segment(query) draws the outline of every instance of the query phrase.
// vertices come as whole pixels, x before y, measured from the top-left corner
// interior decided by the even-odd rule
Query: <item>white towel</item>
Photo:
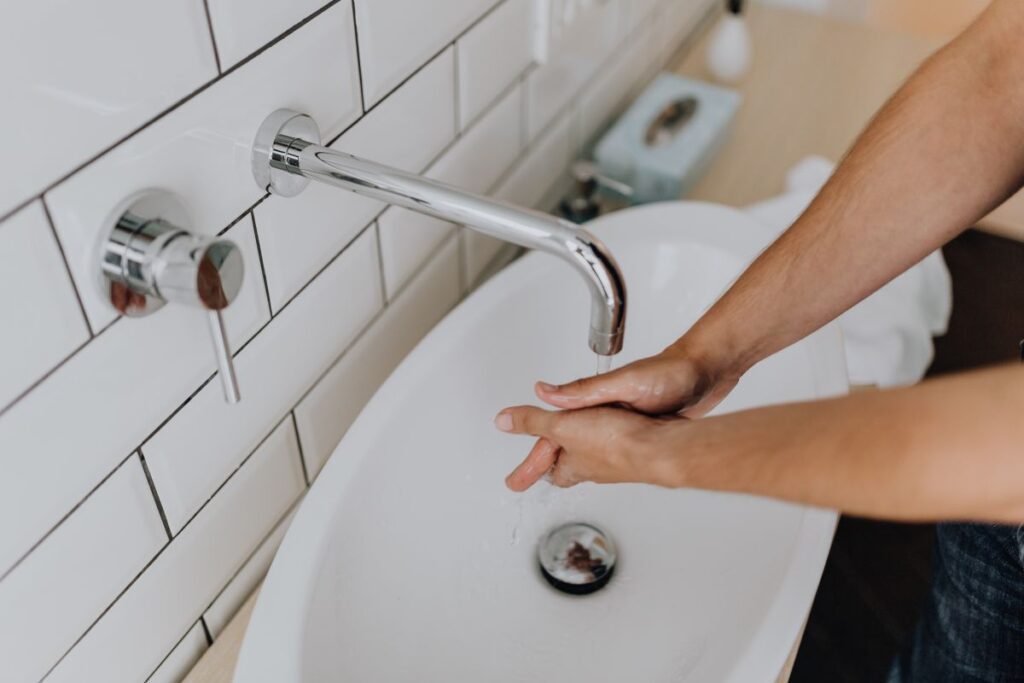
[[[866,384],[884,387],[916,383],[923,377],[934,356],[933,337],[945,334],[952,307],[952,281],[940,251],[936,251],[840,317],[839,322],[844,337],[850,384]],[[775,237],[789,227],[806,208],[834,170],[834,164],[820,157],[809,157],[795,166],[787,175],[787,188],[784,195],[747,207],[747,213],[772,230]]]

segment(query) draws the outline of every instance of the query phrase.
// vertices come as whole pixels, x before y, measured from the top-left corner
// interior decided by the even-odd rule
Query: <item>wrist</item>
[[[680,360],[693,366],[705,386],[712,387],[721,382],[736,382],[750,367],[744,360],[744,355],[737,350],[736,346],[725,337],[706,334],[701,330],[694,328],[664,350],[663,355]]]
[[[649,429],[644,431],[632,446],[631,453],[634,457],[634,468],[641,476],[636,477],[636,481],[667,488],[680,488],[689,486],[689,475],[687,465],[689,452],[687,428],[695,424],[689,420],[679,418],[671,419],[653,419]]]

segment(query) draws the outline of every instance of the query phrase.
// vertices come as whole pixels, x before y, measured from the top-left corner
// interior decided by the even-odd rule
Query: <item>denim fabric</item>
[[[948,524],[938,526],[931,592],[920,622],[906,651],[896,659],[890,672],[889,683],[946,683],[975,682],[997,683],[1024,682],[1024,527],[966,524]]]

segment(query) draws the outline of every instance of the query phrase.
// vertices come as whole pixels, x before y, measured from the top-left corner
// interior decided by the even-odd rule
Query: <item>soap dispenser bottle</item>
[[[570,172],[573,179],[573,187],[569,194],[561,200],[558,208],[561,216],[574,223],[581,224],[599,216],[603,210],[600,195],[602,189],[623,201],[628,201],[633,196],[633,188],[628,185],[600,173],[596,164],[587,160],[579,160],[572,165]]]
[[[715,29],[709,43],[706,56],[707,66],[712,76],[721,82],[729,84],[736,83],[746,75],[750,68],[752,57],[751,38],[744,14],[744,0],[726,0],[726,13]]]

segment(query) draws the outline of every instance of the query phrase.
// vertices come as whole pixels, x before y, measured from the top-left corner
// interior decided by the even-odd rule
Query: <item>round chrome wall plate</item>
[[[321,138],[318,126],[311,117],[289,109],[279,109],[268,116],[260,126],[253,144],[252,155],[252,171],[256,182],[260,188],[273,194],[288,197],[296,196],[308,185],[309,179],[274,166],[275,148],[278,137],[297,138],[310,143],[320,144]],[[286,148],[277,147],[277,153],[285,152]]]
[[[144,189],[130,196],[118,205],[107,220],[99,241],[95,261],[95,278],[103,300],[119,314],[130,317],[143,317],[161,309],[166,302],[157,296],[134,291],[124,284],[130,264],[134,238],[149,225],[159,221],[162,225],[185,226],[190,224],[188,213],[176,196],[169,192],[156,189]]]

